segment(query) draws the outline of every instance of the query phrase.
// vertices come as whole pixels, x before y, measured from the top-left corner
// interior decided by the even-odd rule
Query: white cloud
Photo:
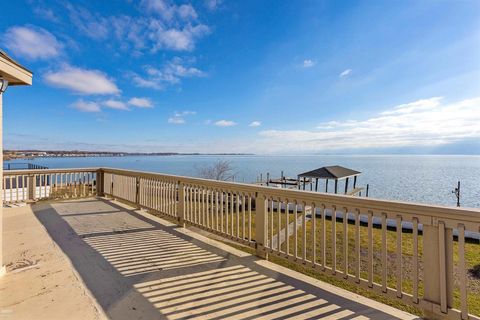
[[[206,7],[211,11],[213,11],[217,9],[219,5],[224,1],[222,0],[205,0],[204,2]]]
[[[88,102],[81,99],[72,104],[72,107],[82,112],[100,112],[101,110],[100,106],[98,103],[94,102]]]
[[[310,59],[307,59],[303,61],[303,66],[304,68],[308,68],[313,67],[316,63],[316,62]]]
[[[168,123],[175,124],[185,124],[185,122],[186,122],[184,118],[178,117],[172,117],[168,119]]]
[[[227,120],[219,120],[214,123],[214,125],[221,127],[228,127],[237,125],[237,123],[233,121]]]
[[[143,77],[134,73],[132,78],[136,86],[163,90],[168,85],[180,84],[182,78],[202,77],[206,75],[204,72],[194,67],[188,65],[189,62],[177,57],[175,57],[161,68],[153,67],[148,65],[145,69],[147,75]]]
[[[110,99],[103,102],[103,105],[108,108],[120,110],[124,110],[128,111],[129,109],[125,103],[121,101],[117,100]]]
[[[340,79],[341,78],[346,77],[350,75],[352,71],[352,69],[347,69],[345,70],[339,74]]]
[[[178,13],[181,18],[187,20],[191,19],[193,20],[197,19],[198,15],[194,8],[189,4],[184,4],[178,7]]]
[[[480,111],[480,97],[443,105],[440,98],[434,97],[429,99],[424,99],[391,108],[370,118],[362,120],[330,121],[322,124],[315,130],[273,130],[263,131],[259,134],[264,138],[261,148],[271,152],[278,151],[294,150],[316,152],[326,150],[357,149],[368,148],[384,148],[428,146],[436,146],[468,139],[480,138]]]
[[[174,112],[174,115],[168,119],[168,123],[175,124],[185,124],[186,122],[185,117],[193,115],[197,114],[196,113],[195,111],[189,111],[188,110],[179,112],[178,111]]]
[[[210,29],[207,25],[200,24],[193,26],[189,24],[181,28],[174,27],[172,28],[165,28],[160,24],[152,24],[153,29],[149,37],[154,40],[152,51],[155,52],[161,49],[168,49],[176,51],[190,51],[194,49],[197,40],[210,33]]]
[[[66,4],[71,22],[85,36],[100,41],[116,41],[122,51],[129,51],[133,56],[138,56],[146,52],[155,53],[160,50],[187,51],[193,50],[198,40],[210,33],[210,29],[207,25],[197,22],[198,14],[194,7],[190,4],[175,5],[171,1],[159,0],[144,0],[139,4],[143,14],[139,16],[120,15],[114,16],[102,16],[97,13],[93,13],[84,8],[70,4]]]
[[[425,110],[433,109],[439,106],[443,97],[434,97],[432,98],[419,100],[414,102],[400,105],[395,107],[391,110],[388,110],[381,113],[381,115],[400,114],[405,114]]]
[[[146,98],[142,98],[134,97],[128,101],[128,104],[139,108],[153,108],[153,104],[150,99]]]
[[[169,4],[168,1],[162,0],[141,0],[141,4],[146,11],[150,13],[157,14],[163,18],[163,19],[168,21],[172,19],[174,17],[176,9],[176,6],[174,5]]]
[[[257,127],[261,126],[261,122],[259,121],[254,121],[250,123],[249,126],[250,127]]]
[[[7,30],[5,34],[5,46],[9,49],[16,55],[25,57],[32,60],[53,58],[59,56],[62,50],[63,46],[56,38],[56,37],[44,29],[30,26],[26,27],[13,27]]]
[[[70,66],[65,66],[58,71],[52,72],[48,72],[45,76],[45,80],[50,84],[57,87],[69,89],[80,94],[118,94],[120,91],[114,82],[110,79],[102,71],[83,69]]]

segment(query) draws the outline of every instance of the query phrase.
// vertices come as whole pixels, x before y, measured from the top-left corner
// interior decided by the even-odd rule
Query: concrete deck
[[[5,262],[7,266],[7,274],[0,278],[0,319],[104,319],[101,308],[96,306],[95,301],[91,296],[73,267],[61,250],[50,237],[45,229],[35,216],[29,206],[8,209],[3,208],[4,220],[4,244]]]
[[[187,229],[183,229],[145,213],[115,202],[93,198],[84,200],[43,203],[32,206],[34,214],[57,244],[68,257],[89,292],[107,316],[113,319],[301,319],[415,319],[413,316],[263,260],[202,236]],[[93,319],[102,315],[93,311],[82,317]],[[2,294],[7,295],[12,291],[12,286],[6,288]],[[90,310],[96,310],[92,302]]]

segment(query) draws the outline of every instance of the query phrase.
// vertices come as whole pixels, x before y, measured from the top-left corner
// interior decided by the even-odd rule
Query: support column
[[[345,184],[345,194],[347,194],[348,190],[349,179],[347,176]]]
[[[102,197],[104,196],[104,174],[103,170],[99,169],[96,173],[96,190],[97,196]]]
[[[36,194],[36,177],[34,174],[30,174],[32,175],[27,176],[27,193],[28,199],[27,197],[27,202],[35,202]]]
[[[256,201],[255,229],[256,251],[256,256],[266,259],[268,258],[268,254],[265,247],[268,243],[267,222],[268,213],[267,200],[265,194],[257,193],[255,201]]]
[[[3,187],[4,189],[3,182],[3,102],[2,104],[3,95],[4,94],[0,93],[0,158],[2,166],[0,177],[0,193],[3,197]],[[3,198],[2,201],[2,206],[0,206],[0,276],[6,273],[6,267],[4,266],[3,255]]]
[[[452,307],[453,303],[453,230],[445,227],[444,222],[439,222],[438,225],[423,225],[423,252],[424,270],[429,270],[424,275],[424,300],[432,303],[432,309],[425,312],[426,319],[441,319],[445,317],[441,314],[446,314],[448,308]]]

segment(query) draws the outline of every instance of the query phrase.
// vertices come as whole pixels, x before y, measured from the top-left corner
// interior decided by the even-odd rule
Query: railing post
[[[182,227],[185,227],[185,188],[184,184],[180,181],[178,183],[178,196],[177,207],[178,221],[178,225]]]
[[[97,196],[102,197],[104,196],[104,173],[102,169],[98,169],[96,172],[96,190]]]
[[[432,308],[424,312],[427,319],[440,319],[444,318],[443,313],[446,317],[447,310],[452,307],[453,303],[453,230],[450,228],[446,228],[444,222],[434,221],[434,225],[423,225],[423,247],[424,277],[424,300],[432,303]]]
[[[261,193],[257,193],[255,201],[256,210],[255,221],[255,231],[256,251],[256,255],[261,258],[268,259],[268,254],[266,248],[268,242],[267,223],[268,211],[266,195]]]
[[[29,175],[27,178],[27,188],[28,186],[27,193],[27,202],[33,202],[35,201],[36,191],[36,182],[35,175]]]

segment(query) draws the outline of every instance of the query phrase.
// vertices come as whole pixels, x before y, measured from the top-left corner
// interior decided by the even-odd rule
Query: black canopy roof
[[[361,174],[361,172],[340,166],[325,166],[327,167],[322,167],[314,170],[302,173],[297,176],[301,177],[306,177],[324,179],[340,179]]]

